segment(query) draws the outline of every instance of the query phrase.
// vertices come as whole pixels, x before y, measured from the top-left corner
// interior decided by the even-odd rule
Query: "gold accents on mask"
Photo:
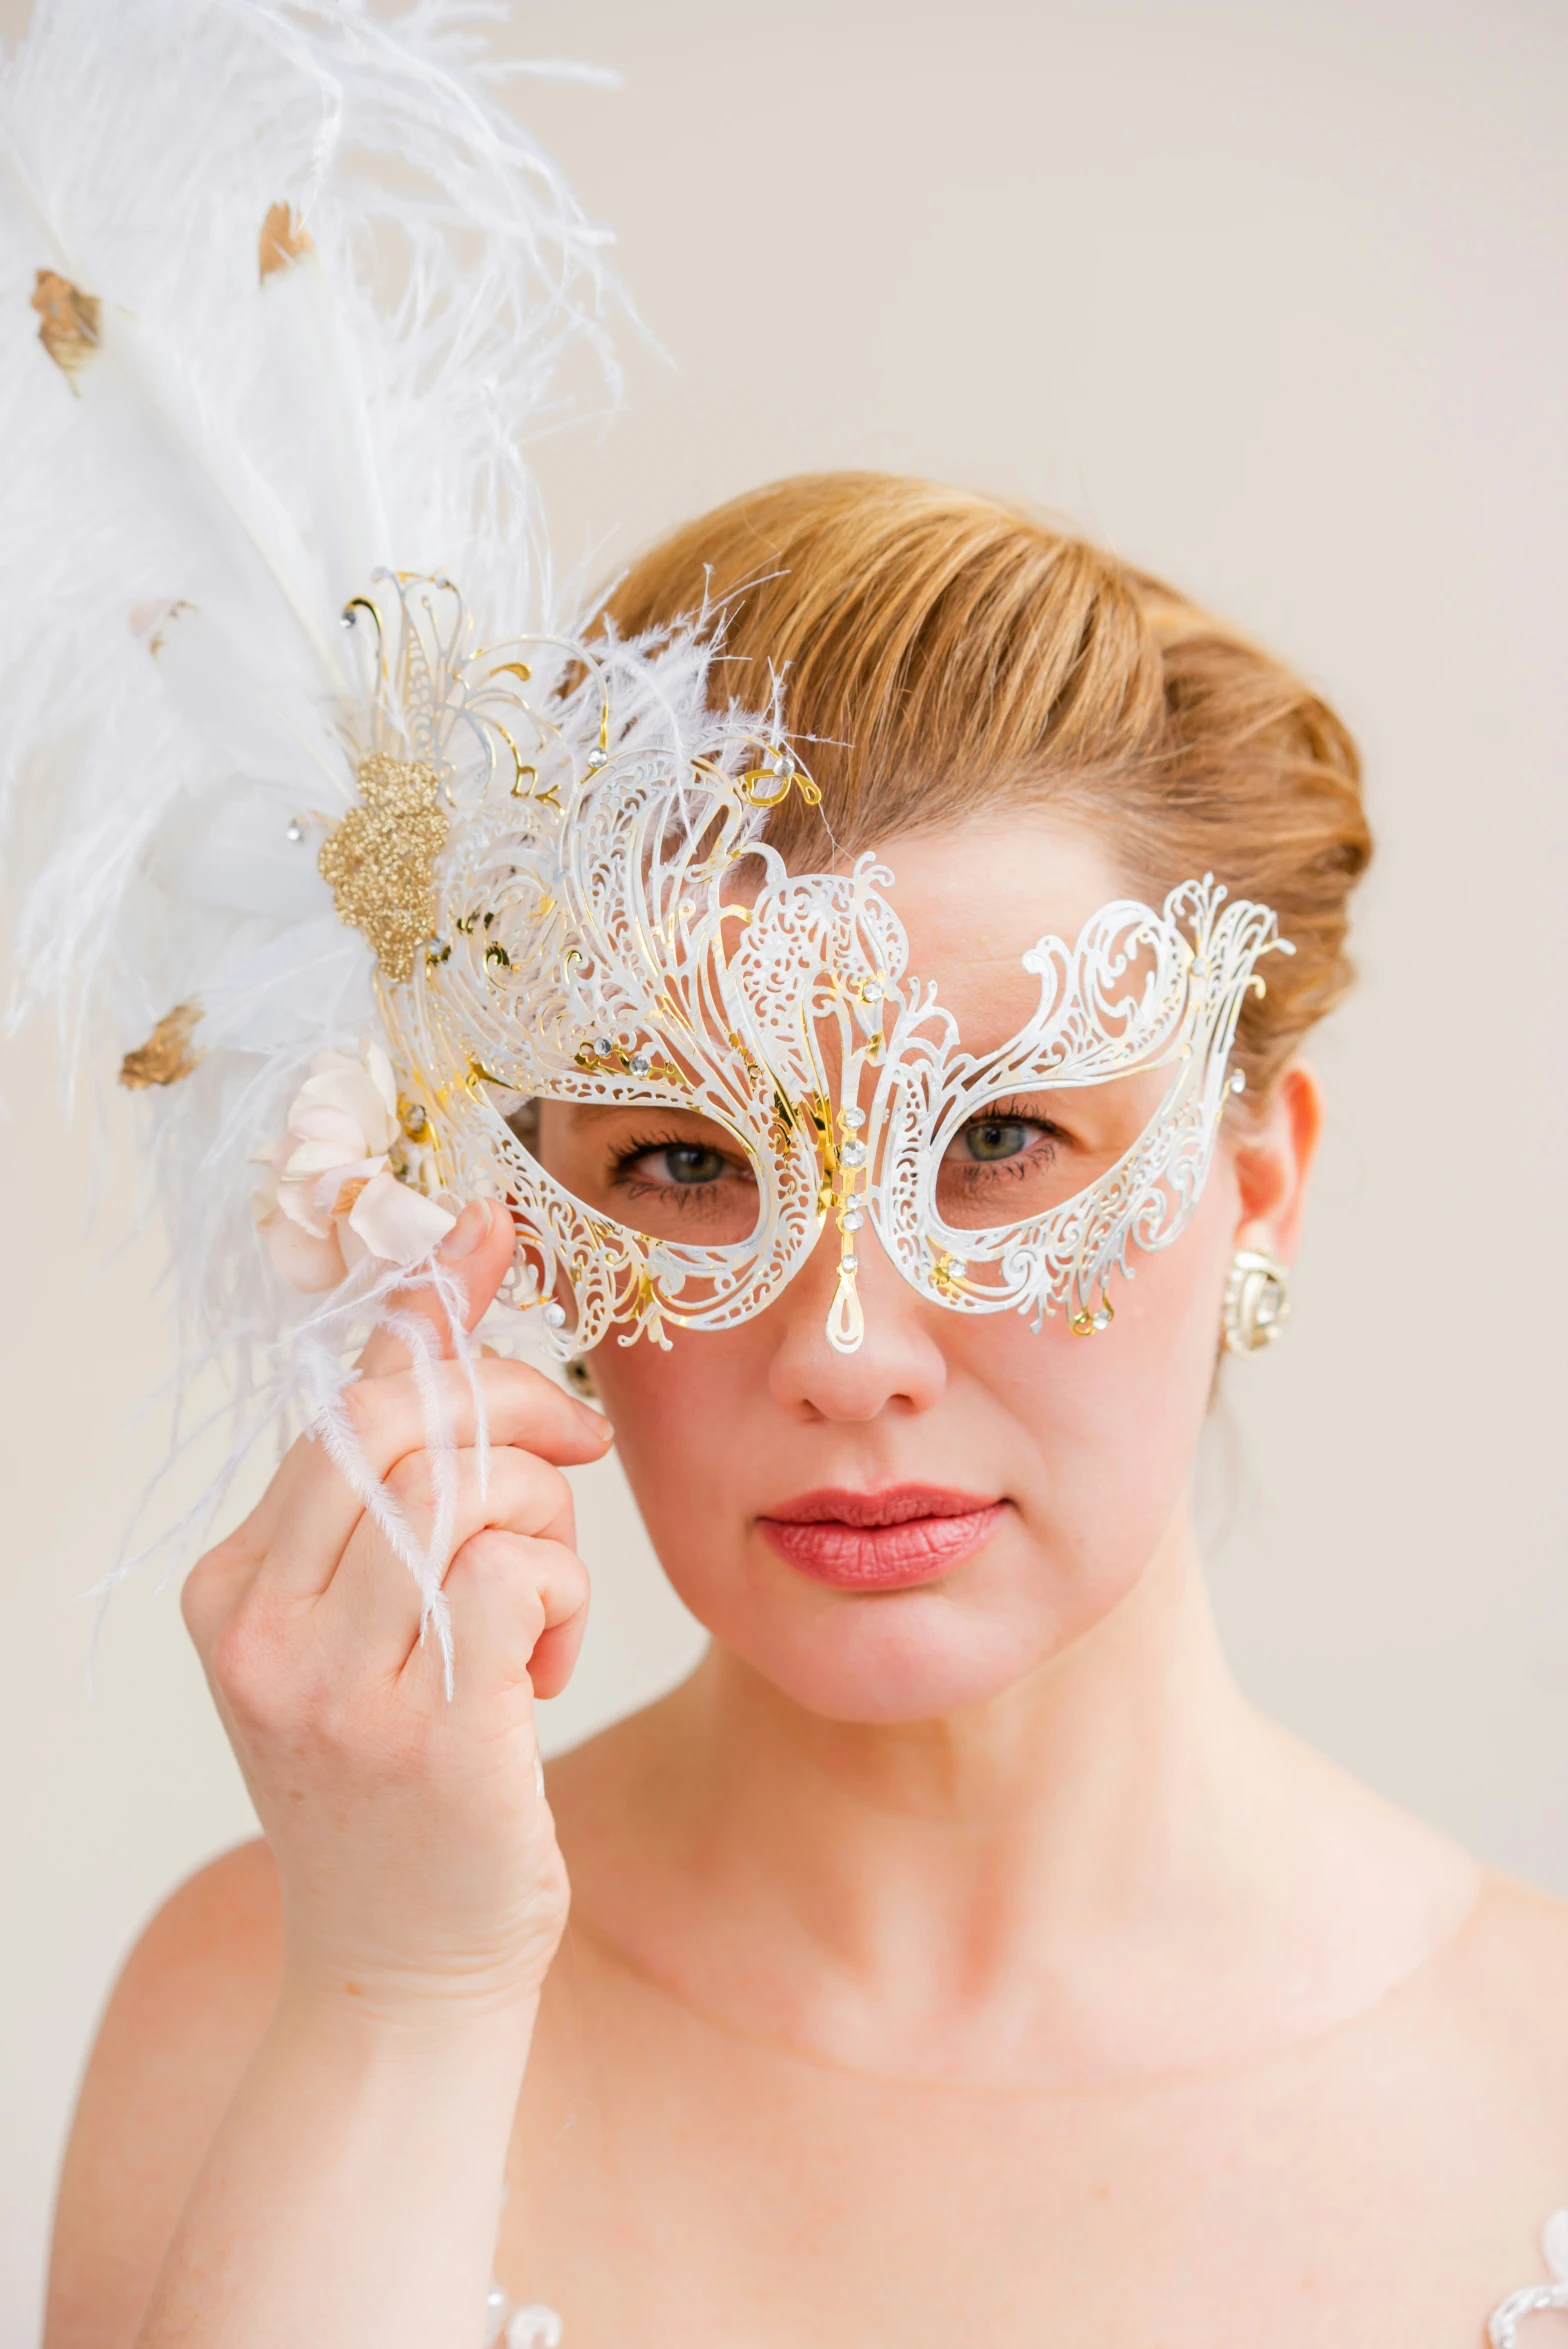
[[[437,915],[433,867],[448,837],[448,819],[438,804],[440,783],[436,769],[425,762],[399,760],[376,752],[361,762],[357,774],[363,804],[349,811],[323,842],[317,869],[333,889],[335,908],[341,921],[362,931],[371,944],[385,977],[396,983],[409,978],[417,951],[431,937]]]
[[[191,1049],[191,1036],[202,1015],[198,1003],[184,1003],[162,1018],[146,1041],[123,1057],[118,1080],[123,1087],[135,1090],[172,1085],[192,1073],[200,1056]]]
[[[932,1285],[944,1300],[952,1302],[973,1291],[963,1277],[967,1271],[967,1260],[959,1258],[946,1250],[934,1250],[930,1277]]]
[[[47,352],[75,387],[73,378],[100,343],[101,304],[98,298],[86,293],[55,271],[42,269],[36,272],[35,289],[29,300],[40,318],[39,338]]]
[[[288,202],[277,202],[270,207],[265,217],[259,239],[259,274],[262,282],[313,251],[313,241]]]
[[[798,788],[806,806],[815,807],[821,805],[822,791],[811,776],[794,762],[788,751],[782,748],[767,755],[761,763],[744,771],[737,780],[741,796],[753,806],[767,810],[778,808],[794,788]]]
[[[656,1083],[689,1088],[690,1080],[680,1068],[655,1049],[651,1052],[623,1046],[607,1035],[584,1040],[574,1057],[574,1065],[585,1072],[644,1078]]]

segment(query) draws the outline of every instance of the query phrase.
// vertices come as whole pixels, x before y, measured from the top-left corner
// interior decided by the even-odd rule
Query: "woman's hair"
[[[1050,806],[1106,837],[1134,886],[1157,896],[1178,881],[1211,873],[1233,893],[1270,904],[1295,955],[1269,958],[1267,992],[1244,1009],[1236,1050],[1254,1100],[1265,1096],[1302,1037],[1343,995],[1353,976],[1345,948],[1349,894],[1371,857],[1355,743],[1330,707],[1283,664],[1149,575],[1020,506],[899,476],[841,473],[792,478],[743,495],[666,537],[628,571],[603,607],[623,636],[663,629],[706,610],[722,646],[714,691],[742,708],[767,709],[779,675],[788,730],[824,794],[819,812],[793,793],[770,818],[767,837],[799,869],[828,862],[827,831],[841,855],[992,811]]]

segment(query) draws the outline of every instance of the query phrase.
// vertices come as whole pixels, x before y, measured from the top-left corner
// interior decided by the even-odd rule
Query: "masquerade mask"
[[[863,856],[849,874],[791,875],[766,841],[765,810],[793,788],[817,796],[780,737],[721,724],[683,752],[661,736],[647,707],[620,715],[616,651],[538,641],[464,657],[456,591],[422,582],[358,607],[376,634],[374,704],[406,763],[381,750],[373,791],[392,773],[427,775],[430,806],[451,833],[417,951],[393,907],[339,894],[339,910],[381,936],[385,1014],[429,1181],[459,1195],[499,1192],[519,1231],[513,1302],[537,1305],[558,1355],[595,1346],[612,1326],[666,1344],[665,1325],[720,1329],[761,1311],[793,1276],[831,1218],[839,1235],[838,1277],[826,1334],[844,1352],[862,1342],[857,1260],[867,1227],[917,1292],[958,1312],[1022,1311],[1038,1324],[1060,1304],[1081,1335],[1109,1325],[1111,1272],[1129,1272],[1128,1247],[1161,1248],[1179,1235],[1202,1187],[1224,1107],[1235,1024],[1261,954],[1279,945],[1272,913],[1201,879],[1173,889],[1160,910],[1120,900],[1095,913],[1074,943],[1044,937],[1022,959],[1040,987],[1033,1016],[999,1049],[969,1052],[932,986],[913,975],[886,868]],[[755,1183],[756,1225],[744,1239],[708,1246],[637,1230],[563,1187],[502,1113],[516,1099],[697,1114],[728,1139]],[[1021,1220],[969,1229],[943,1217],[937,1174],[958,1134],[999,1099],[1093,1087],[1151,1070],[1170,1071],[1161,1100],[1137,1137],[1096,1180]],[[351,819],[321,850],[322,870],[340,871]]]

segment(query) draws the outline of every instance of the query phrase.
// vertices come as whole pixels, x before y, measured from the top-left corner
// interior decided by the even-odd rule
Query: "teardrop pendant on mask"
[[[841,1258],[837,1285],[826,1323],[826,1332],[830,1345],[840,1353],[852,1353],[860,1347],[864,1334],[864,1315],[858,1296],[856,1281],[857,1261],[851,1254]]]

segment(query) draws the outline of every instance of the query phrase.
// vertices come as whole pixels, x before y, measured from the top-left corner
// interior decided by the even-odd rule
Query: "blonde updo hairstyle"
[[[1341,999],[1353,976],[1346,950],[1349,896],[1372,854],[1355,744],[1332,708],[1282,663],[1151,576],[1020,506],[903,477],[858,472],[794,477],[744,495],[674,532],[632,566],[603,606],[623,637],[664,629],[707,610],[723,650],[714,670],[716,695],[743,708],[766,709],[781,675],[787,728],[823,793],[820,811],[793,793],[770,818],[767,837],[796,869],[817,869],[908,832],[956,825],[980,812],[1050,806],[1105,837],[1133,886],[1156,902],[1174,883],[1211,872],[1233,893],[1271,905],[1295,955],[1269,958],[1267,992],[1243,1010],[1236,1051],[1252,1102],[1262,1101],[1310,1028]]]

